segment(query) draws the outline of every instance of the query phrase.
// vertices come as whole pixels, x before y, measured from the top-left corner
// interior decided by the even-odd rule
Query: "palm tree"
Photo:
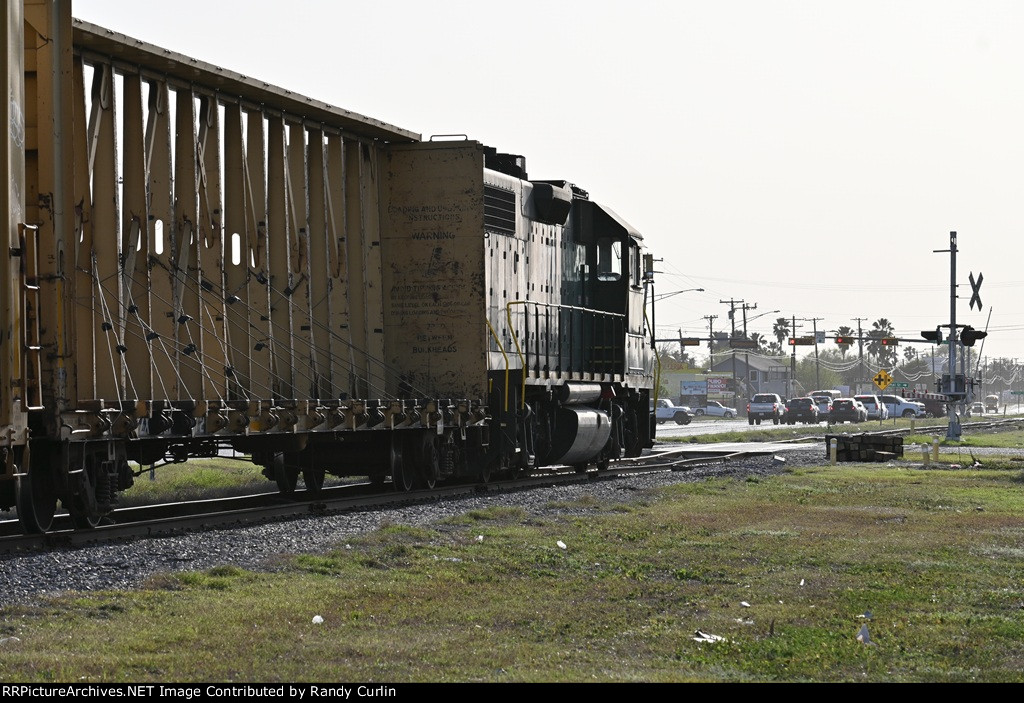
[[[894,328],[891,322],[885,318],[880,318],[872,323],[872,328],[868,333],[868,337],[871,341],[866,345],[870,356],[874,356],[882,366],[894,366],[897,358],[897,354],[895,348],[881,344],[882,338],[890,338],[894,336]]]
[[[784,317],[779,317],[775,322],[773,326],[773,333],[777,339],[780,349],[784,347],[784,343],[790,334],[790,320]]]
[[[854,336],[854,332],[850,326],[840,326],[837,330],[837,337],[852,338]],[[845,358],[847,352],[852,344],[852,340],[838,345],[842,357]]]
[[[749,340],[756,344],[755,350],[759,352],[763,352],[766,347],[766,340],[763,334],[755,332],[748,335]]]

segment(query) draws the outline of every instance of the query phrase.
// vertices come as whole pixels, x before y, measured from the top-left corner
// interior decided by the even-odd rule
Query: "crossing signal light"
[[[935,330],[931,331],[921,331],[921,335],[924,339],[932,342],[936,344],[943,344],[943,338],[941,330],[938,326]]]
[[[984,338],[987,336],[987,332],[975,330],[972,326],[967,326],[960,332],[960,340],[963,345],[969,347],[973,347],[976,341]]]

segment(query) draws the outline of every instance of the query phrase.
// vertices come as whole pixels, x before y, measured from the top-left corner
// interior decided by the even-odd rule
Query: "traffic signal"
[[[977,340],[985,338],[987,336],[987,332],[975,330],[972,326],[967,326],[960,332],[960,340],[963,345],[972,348]]]
[[[835,342],[839,345],[848,345],[852,344],[853,339],[849,337],[841,336],[835,336]]]
[[[932,342],[936,344],[943,344],[943,338],[940,327],[936,327],[935,331],[921,331],[921,335],[924,339]]]
[[[798,343],[795,337],[790,337],[788,340],[789,345],[794,346]]]
[[[881,338],[880,342],[882,346],[897,346],[899,340],[896,338]]]

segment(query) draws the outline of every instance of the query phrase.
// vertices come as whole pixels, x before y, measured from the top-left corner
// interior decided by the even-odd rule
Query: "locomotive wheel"
[[[403,455],[403,443],[401,437],[392,434],[389,457],[392,481],[396,492],[409,492],[414,488],[416,471],[411,461],[407,463]]]
[[[272,472],[280,493],[286,495],[295,492],[299,471],[295,466],[286,465],[284,453],[276,453],[272,460]]]
[[[56,511],[57,497],[47,472],[36,469],[25,476],[19,477],[17,495],[17,509],[19,521],[24,532],[28,534],[41,534],[46,532],[51,528],[54,515]]]

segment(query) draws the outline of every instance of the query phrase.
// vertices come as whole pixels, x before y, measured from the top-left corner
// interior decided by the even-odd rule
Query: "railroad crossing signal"
[[[880,390],[884,391],[893,380],[890,374],[885,369],[881,369],[872,379],[874,383]]]
[[[976,303],[979,312],[981,311],[982,307],[980,296],[980,289],[983,279],[983,274],[980,272],[976,283],[973,275],[973,271],[969,275],[969,281],[972,288],[972,296],[969,304],[969,308],[973,308]]]
[[[977,340],[987,337],[987,332],[983,331],[979,331],[970,326],[966,326],[960,333],[960,340],[963,345],[972,348]]]

